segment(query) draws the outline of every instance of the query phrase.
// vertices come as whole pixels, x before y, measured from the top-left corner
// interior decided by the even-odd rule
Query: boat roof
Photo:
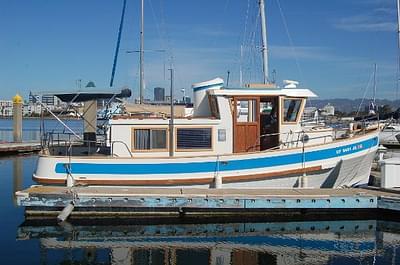
[[[62,101],[67,102],[82,102],[99,99],[110,99],[114,97],[119,98],[126,98],[131,96],[131,90],[127,88],[123,88],[125,89],[117,90],[97,90],[75,91],[56,92],[50,93],[51,92],[40,93],[43,95],[53,95],[57,97]]]
[[[220,89],[208,89],[208,93],[212,95],[229,96],[279,96],[296,97],[309,98],[318,96],[309,89],[303,88],[232,88],[224,87]]]

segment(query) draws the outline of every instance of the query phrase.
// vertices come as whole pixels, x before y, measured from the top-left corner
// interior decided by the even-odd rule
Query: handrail
[[[57,147],[60,148],[65,147],[65,154],[71,153],[72,155],[72,149],[74,145],[83,144],[87,144],[88,148],[88,153],[90,153],[90,149],[93,145],[97,145],[104,146],[105,142],[96,141],[88,140],[84,140],[81,138],[75,138],[71,137],[73,134],[62,132],[64,133],[56,132],[48,132],[44,134],[43,141],[43,146],[47,148],[53,147]],[[61,137],[59,136],[64,136],[63,135],[68,137]]]
[[[277,145],[263,150],[263,151],[267,150],[282,149],[299,146],[299,144],[305,144],[310,141],[319,139],[323,139],[323,143],[326,143],[328,139],[334,140],[342,138],[341,136],[342,135],[350,135],[366,133],[368,130],[365,125],[360,127],[360,130],[352,130],[348,128],[338,128],[328,127],[330,133],[321,135],[313,136],[314,133],[329,132],[325,130],[316,130],[280,132],[263,134],[258,137],[253,145],[248,148],[247,151],[254,150],[261,145],[261,139],[267,137],[286,136],[281,138],[277,141]],[[100,139],[96,141],[89,140],[77,139],[71,133],[65,132],[47,132],[43,134],[42,143],[42,148],[56,147],[61,148],[65,147],[65,152],[62,153],[71,155],[74,147],[82,146],[78,144],[84,144],[87,148],[87,153],[91,155],[91,148],[96,147],[104,147],[107,152],[112,156],[114,156],[113,151],[114,153],[115,144],[122,144],[128,152],[132,159],[134,156],[126,142],[120,140],[108,141],[105,139]],[[338,136],[338,132],[344,133]],[[307,140],[305,135],[307,135]]]
[[[116,143],[120,143],[124,145],[125,146],[127,150],[130,155],[131,158],[133,158],[133,155],[126,143],[124,141],[116,140],[117,141],[112,141],[111,144],[111,155],[113,155],[114,144]]]
[[[319,132],[317,131],[305,131],[304,130],[295,132],[291,131],[282,133],[273,133],[263,134],[259,136],[254,145],[248,148],[248,150],[254,149],[256,147],[261,144],[261,139],[265,137],[271,137],[276,136],[287,135],[286,140],[284,141],[280,141],[278,146],[280,145],[287,146],[294,143],[304,143],[303,138],[304,140],[304,135],[310,133],[310,134]],[[326,143],[326,138],[330,138],[333,140],[337,139],[336,138],[336,129],[332,128],[334,132],[334,134],[318,136],[316,136],[308,139],[311,140],[320,139],[324,138],[324,143]],[[276,148],[278,147],[272,147],[265,150],[271,150]],[[297,139],[293,140],[293,137],[296,136],[297,134]],[[289,137],[292,136],[291,138]]]
[[[44,146],[48,148],[52,147],[56,147],[60,148],[65,147],[65,155],[68,156],[72,155],[72,151],[74,147],[83,144],[87,146],[87,151],[89,155],[91,152],[91,148],[96,147],[106,147],[106,141],[96,141],[90,140],[74,139],[70,133],[48,132],[43,139]],[[134,157],[127,144],[124,141],[116,140],[110,142],[110,155],[113,155],[114,145],[118,143],[122,144],[128,152],[131,158]],[[63,139],[60,135],[64,135],[68,136],[67,139]]]

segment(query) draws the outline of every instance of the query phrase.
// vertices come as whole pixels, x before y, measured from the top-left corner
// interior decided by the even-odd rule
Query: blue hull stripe
[[[121,164],[71,163],[71,172],[77,174],[117,174],[121,175],[142,174],[171,174],[196,173],[215,172],[216,168],[216,161],[210,162],[169,163],[155,164],[131,164],[127,163]],[[271,157],[253,158],[248,159],[224,161],[220,162],[219,167],[219,172],[228,171],[234,171],[279,166],[302,163],[303,159],[303,155],[300,151],[299,153]],[[333,158],[356,153],[362,151],[375,147],[378,143],[378,136],[353,144],[328,149],[306,152],[304,156],[306,162],[311,162]],[[66,173],[64,163],[57,163],[55,169],[55,173]]]

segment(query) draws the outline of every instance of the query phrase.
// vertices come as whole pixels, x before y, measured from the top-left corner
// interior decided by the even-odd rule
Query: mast
[[[145,103],[143,102],[144,92],[144,47],[144,0],[141,0],[141,21],[140,40],[140,92],[139,103],[141,104]]]
[[[373,100],[374,110],[375,108],[376,98],[377,82],[376,83],[377,79],[376,81],[377,69],[377,65],[375,62],[374,67],[374,77],[373,75],[374,81],[373,96]]]
[[[397,0],[397,21],[398,27],[397,31],[398,35],[398,58],[397,81],[396,98],[397,100],[398,96],[398,92],[400,77],[400,0]]]
[[[261,19],[262,47],[263,67],[264,76],[264,80],[263,81],[266,85],[269,81],[268,57],[268,53],[267,36],[266,22],[265,13],[265,5],[264,0],[259,0],[259,4]]]
[[[239,82],[241,88],[243,85],[243,75],[242,71],[243,57],[243,45],[241,45],[240,48],[240,59],[239,74]]]
[[[174,156],[174,100],[173,87],[174,89],[173,80],[173,68],[169,69],[170,73],[170,112],[171,112],[169,124],[169,156],[172,157]]]
[[[113,62],[111,78],[110,83],[110,87],[114,86],[113,85],[116,68],[116,66],[118,58],[119,50],[120,46],[121,36],[123,28],[124,19],[126,6],[126,0],[123,1],[123,6],[121,18],[118,32],[117,43],[114,58]]]

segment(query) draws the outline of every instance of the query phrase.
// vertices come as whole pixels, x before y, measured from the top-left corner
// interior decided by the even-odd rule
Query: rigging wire
[[[244,53],[246,53],[246,48],[245,42],[247,35],[247,30],[249,18],[250,4],[250,0],[248,0],[246,10],[244,22],[244,28],[241,42],[240,49],[239,63],[240,79],[239,85],[242,86],[244,82],[243,76],[243,72],[245,68],[244,65],[244,59],[242,58],[246,58]]]
[[[242,43],[243,45],[246,43],[244,43],[246,39],[247,35],[246,37],[247,32],[247,28],[249,17],[250,4],[250,0],[248,0],[247,5],[246,13],[245,18],[244,28],[243,35]]]
[[[257,33],[259,29],[259,23],[260,15],[258,7],[253,5],[249,6],[249,11],[247,16],[246,14],[246,20],[253,21],[253,25],[246,21],[246,26],[245,33],[243,41],[244,53],[243,58],[247,58],[246,62],[242,61],[244,71],[243,80],[244,83],[248,83],[256,77],[256,69],[260,70],[261,63],[258,48],[256,45]],[[250,6],[253,10],[250,12]],[[252,31],[247,29],[252,28]]]
[[[366,97],[367,91],[368,93],[368,88],[369,88],[371,83],[373,79],[374,73],[371,73],[369,80],[365,89],[364,92],[362,100],[359,105],[358,108],[358,109],[355,116],[358,116],[359,113]]]
[[[165,59],[166,47],[166,42],[164,38],[163,37],[161,30],[161,23],[158,21],[155,10],[153,6],[152,0],[149,0],[150,6],[150,8],[152,12],[153,18],[155,22],[158,35],[160,39],[161,45],[162,50],[159,51],[163,52],[163,77],[164,81],[166,80],[165,71],[165,65],[166,57]],[[148,91],[151,95],[151,90],[149,89],[147,89],[147,93]]]
[[[165,42],[165,46],[166,54],[164,62],[164,67],[165,67],[165,63],[166,64],[168,64],[170,69],[174,69],[174,74],[175,84],[183,84],[180,73],[175,63],[176,58],[175,57],[175,53],[171,43],[171,40],[167,26],[164,5],[164,0],[160,0],[160,21],[161,21],[160,25],[161,33],[163,33],[163,39]],[[165,62],[166,60],[168,62],[166,63]]]
[[[282,20],[284,26],[289,42],[291,48],[292,54],[295,60],[296,66],[298,70],[302,82],[306,82],[304,80],[304,78],[300,65],[296,51],[293,40],[289,31],[289,30],[286,18],[283,12],[282,6],[281,5],[280,0],[276,0],[277,4]]]

